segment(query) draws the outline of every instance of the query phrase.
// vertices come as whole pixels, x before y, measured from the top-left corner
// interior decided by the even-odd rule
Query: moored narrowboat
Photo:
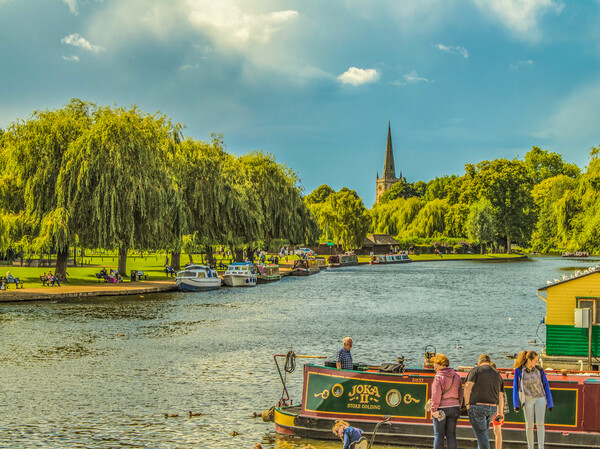
[[[341,267],[352,266],[357,266],[358,264],[358,257],[356,254],[352,253],[346,253],[344,254],[339,256],[340,265]]]
[[[257,265],[256,267],[258,272],[257,279],[257,284],[265,284],[280,281],[282,277],[279,271],[279,265]]]
[[[291,276],[307,276],[315,274],[320,272],[320,268],[316,259],[300,259],[295,261],[293,267],[291,271]]]
[[[359,367],[359,370],[341,370],[333,367],[305,364],[302,403],[292,406],[289,397],[280,399],[280,403],[274,410],[273,420],[278,434],[323,440],[336,438],[331,429],[335,420],[341,418],[360,428],[370,437],[376,425],[386,415],[392,417],[390,423],[378,431],[374,441],[383,444],[430,447],[433,443],[432,415],[423,407],[431,395],[431,386],[435,373],[432,369],[403,369],[402,365],[386,364],[379,366]],[[600,448],[600,372],[558,372],[546,371],[554,399],[554,410],[546,414],[546,448]],[[523,413],[515,413],[512,406],[513,370],[500,369],[509,402],[510,412],[506,415],[503,427],[503,448],[527,448]],[[461,448],[477,448],[477,442],[467,417],[460,417],[457,428],[457,437]],[[460,376],[465,380],[469,369],[458,370]],[[493,433],[490,429],[490,440],[493,441]]]
[[[336,268],[340,267],[340,259],[338,255],[332,255],[327,258],[328,263],[328,267],[331,268]]]

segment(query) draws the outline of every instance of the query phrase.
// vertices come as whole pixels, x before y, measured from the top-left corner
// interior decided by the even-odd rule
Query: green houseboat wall
[[[546,354],[551,355],[558,355],[587,357],[588,353],[588,329],[584,328],[577,328],[573,326],[565,325],[546,325]],[[592,326],[592,352],[595,356],[600,354],[600,330],[598,326]]]

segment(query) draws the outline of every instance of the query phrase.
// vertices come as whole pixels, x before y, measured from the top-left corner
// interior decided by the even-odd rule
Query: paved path
[[[176,288],[174,280],[163,280],[161,281],[145,281],[132,283],[128,282],[118,284],[100,283],[96,285],[74,286],[66,285],[51,287],[14,289],[14,286],[7,290],[0,291],[0,302],[30,301],[39,300],[55,300],[74,299],[87,297],[108,296],[154,293],[176,290]]]

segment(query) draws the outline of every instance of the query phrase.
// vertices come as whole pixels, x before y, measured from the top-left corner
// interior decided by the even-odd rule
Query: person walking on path
[[[457,449],[456,427],[458,419],[460,416],[460,408],[463,398],[463,389],[461,377],[449,366],[449,360],[445,354],[437,354],[430,359],[436,373],[432,385],[432,390],[431,413],[433,418],[434,434],[434,449],[444,449],[446,439],[448,449]]]
[[[350,445],[355,442],[359,440],[363,435],[363,431],[361,429],[353,427],[347,422],[343,420],[339,419],[335,423],[332,430],[334,434],[335,434],[341,438],[343,442],[343,449],[349,449]]]
[[[534,439],[534,419],[537,430],[538,448],[543,449],[545,437],[545,412],[546,406],[550,412],[553,408],[553,400],[549,385],[544,370],[538,365],[539,357],[535,351],[521,351],[514,363],[515,371],[513,385],[513,402],[514,410],[518,413],[522,407],[525,415],[525,426],[528,449],[534,449],[535,444]]]
[[[353,370],[353,361],[351,353],[351,349],[353,345],[353,341],[351,337],[345,337],[343,340],[343,347],[337,352],[336,361],[336,365],[337,369],[342,369]]]
[[[491,360],[487,354],[480,354],[477,365],[468,374],[464,390],[465,403],[468,410],[468,416],[478,443],[478,449],[490,449],[489,438],[489,429],[492,418],[496,415],[503,420],[503,414],[504,401],[503,394],[504,388],[502,379],[498,372],[490,366]]]

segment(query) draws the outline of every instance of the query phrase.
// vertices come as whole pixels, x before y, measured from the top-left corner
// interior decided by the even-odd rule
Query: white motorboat
[[[231,287],[254,287],[257,283],[257,277],[255,268],[253,264],[249,262],[236,262],[229,265],[226,272],[223,275],[223,279],[226,284]]]
[[[184,270],[177,272],[175,280],[177,286],[180,291],[198,291],[215,290],[221,288],[221,281],[216,270],[204,265],[188,265]]]

